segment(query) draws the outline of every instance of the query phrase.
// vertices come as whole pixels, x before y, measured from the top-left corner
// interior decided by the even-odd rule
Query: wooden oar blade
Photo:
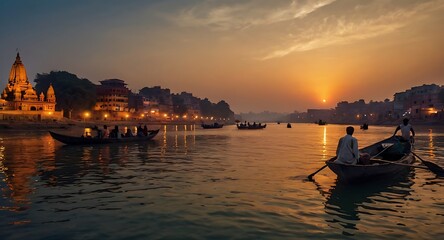
[[[328,166],[326,165],[325,165],[313,173],[311,174],[307,177],[309,181],[313,181],[313,176]]]
[[[444,169],[434,163],[428,161],[422,160],[423,164],[428,167],[429,170],[433,172],[440,177],[444,177]]]
[[[416,157],[420,159],[423,164],[431,171],[435,173],[436,175],[440,177],[444,177],[444,169],[437,165],[437,164],[427,161],[423,159],[414,152],[412,151],[411,153]]]

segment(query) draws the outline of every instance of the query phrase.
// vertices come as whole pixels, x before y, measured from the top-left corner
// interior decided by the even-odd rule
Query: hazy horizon
[[[31,82],[37,73],[48,73],[53,70],[67,71],[96,84],[105,79],[116,78],[124,80],[134,93],[144,87],[160,86],[176,93],[187,91],[200,98],[207,98],[214,103],[224,99],[235,113],[268,111],[282,113],[303,112],[310,108],[334,108],[339,101],[353,102],[360,99],[378,101],[394,98],[392,94],[425,84],[444,85],[444,52],[440,50],[444,37],[444,0],[422,1],[418,0],[400,1],[387,0],[357,1],[348,0],[276,1],[257,0],[189,1],[158,0],[144,1],[105,1],[5,0],[0,2],[1,55],[0,62],[0,88],[5,86],[18,48]]]

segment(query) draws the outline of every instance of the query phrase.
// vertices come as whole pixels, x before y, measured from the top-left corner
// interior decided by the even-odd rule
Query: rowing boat
[[[108,138],[86,137],[78,137],[66,135],[61,134],[49,131],[50,135],[56,140],[68,145],[92,145],[103,144],[120,143],[141,142],[148,141],[154,138],[158,133],[159,129],[156,130],[148,131],[148,135],[146,136],[122,137],[124,138]]]
[[[266,127],[267,124],[261,125],[263,124],[244,125],[246,124],[237,124],[237,128],[240,130],[254,130],[267,128]]]
[[[225,125],[223,124],[213,123],[215,124],[201,124],[201,127],[204,129],[214,129],[221,128]]]
[[[410,151],[405,149],[407,143],[401,142],[398,137],[391,137],[361,149],[360,148],[360,153],[368,153],[371,157],[370,163],[366,165],[359,164],[353,165],[338,163],[334,162],[336,157],[330,159],[326,161],[326,165],[337,175],[339,180],[347,182],[355,182],[373,179],[378,177],[387,176],[391,177],[402,172],[406,172],[411,169],[411,165],[415,160],[415,158]],[[379,162],[378,159],[384,160]]]

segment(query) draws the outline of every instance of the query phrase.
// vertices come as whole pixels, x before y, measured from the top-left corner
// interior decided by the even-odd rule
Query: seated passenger
[[[125,137],[133,137],[134,136],[130,128],[127,128],[127,132],[125,133]]]
[[[104,124],[103,129],[104,127],[103,134],[103,138],[109,138],[110,136],[110,132],[106,124],[105,126]]]
[[[357,164],[358,162],[359,156],[358,143],[357,139],[352,136],[354,132],[354,127],[350,126],[346,128],[346,132],[347,134],[339,140],[336,153],[337,157],[337,158],[334,162],[338,163],[347,164]]]

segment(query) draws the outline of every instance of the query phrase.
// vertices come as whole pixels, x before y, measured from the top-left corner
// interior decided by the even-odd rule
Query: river
[[[292,128],[286,128],[286,124],[268,124],[265,130],[237,130],[235,126],[225,126],[221,129],[202,129],[197,125],[148,126],[152,129],[160,128],[159,134],[149,143],[118,144],[99,146],[66,146],[52,139],[47,131],[0,131],[0,239],[345,239],[440,239],[444,233],[444,180],[426,169],[414,168],[409,173],[393,179],[382,179],[364,184],[347,185],[336,181],[336,175],[326,168],[314,176],[314,182],[306,180],[307,176],[323,166],[325,161],[334,155],[338,139],[345,134],[345,125],[292,124]],[[444,126],[415,126],[416,135],[414,151],[425,160],[444,166]],[[371,126],[365,131],[355,126],[355,136],[362,147],[383,139],[393,134],[395,127]],[[82,129],[73,128],[68,133],[82,135]]]

